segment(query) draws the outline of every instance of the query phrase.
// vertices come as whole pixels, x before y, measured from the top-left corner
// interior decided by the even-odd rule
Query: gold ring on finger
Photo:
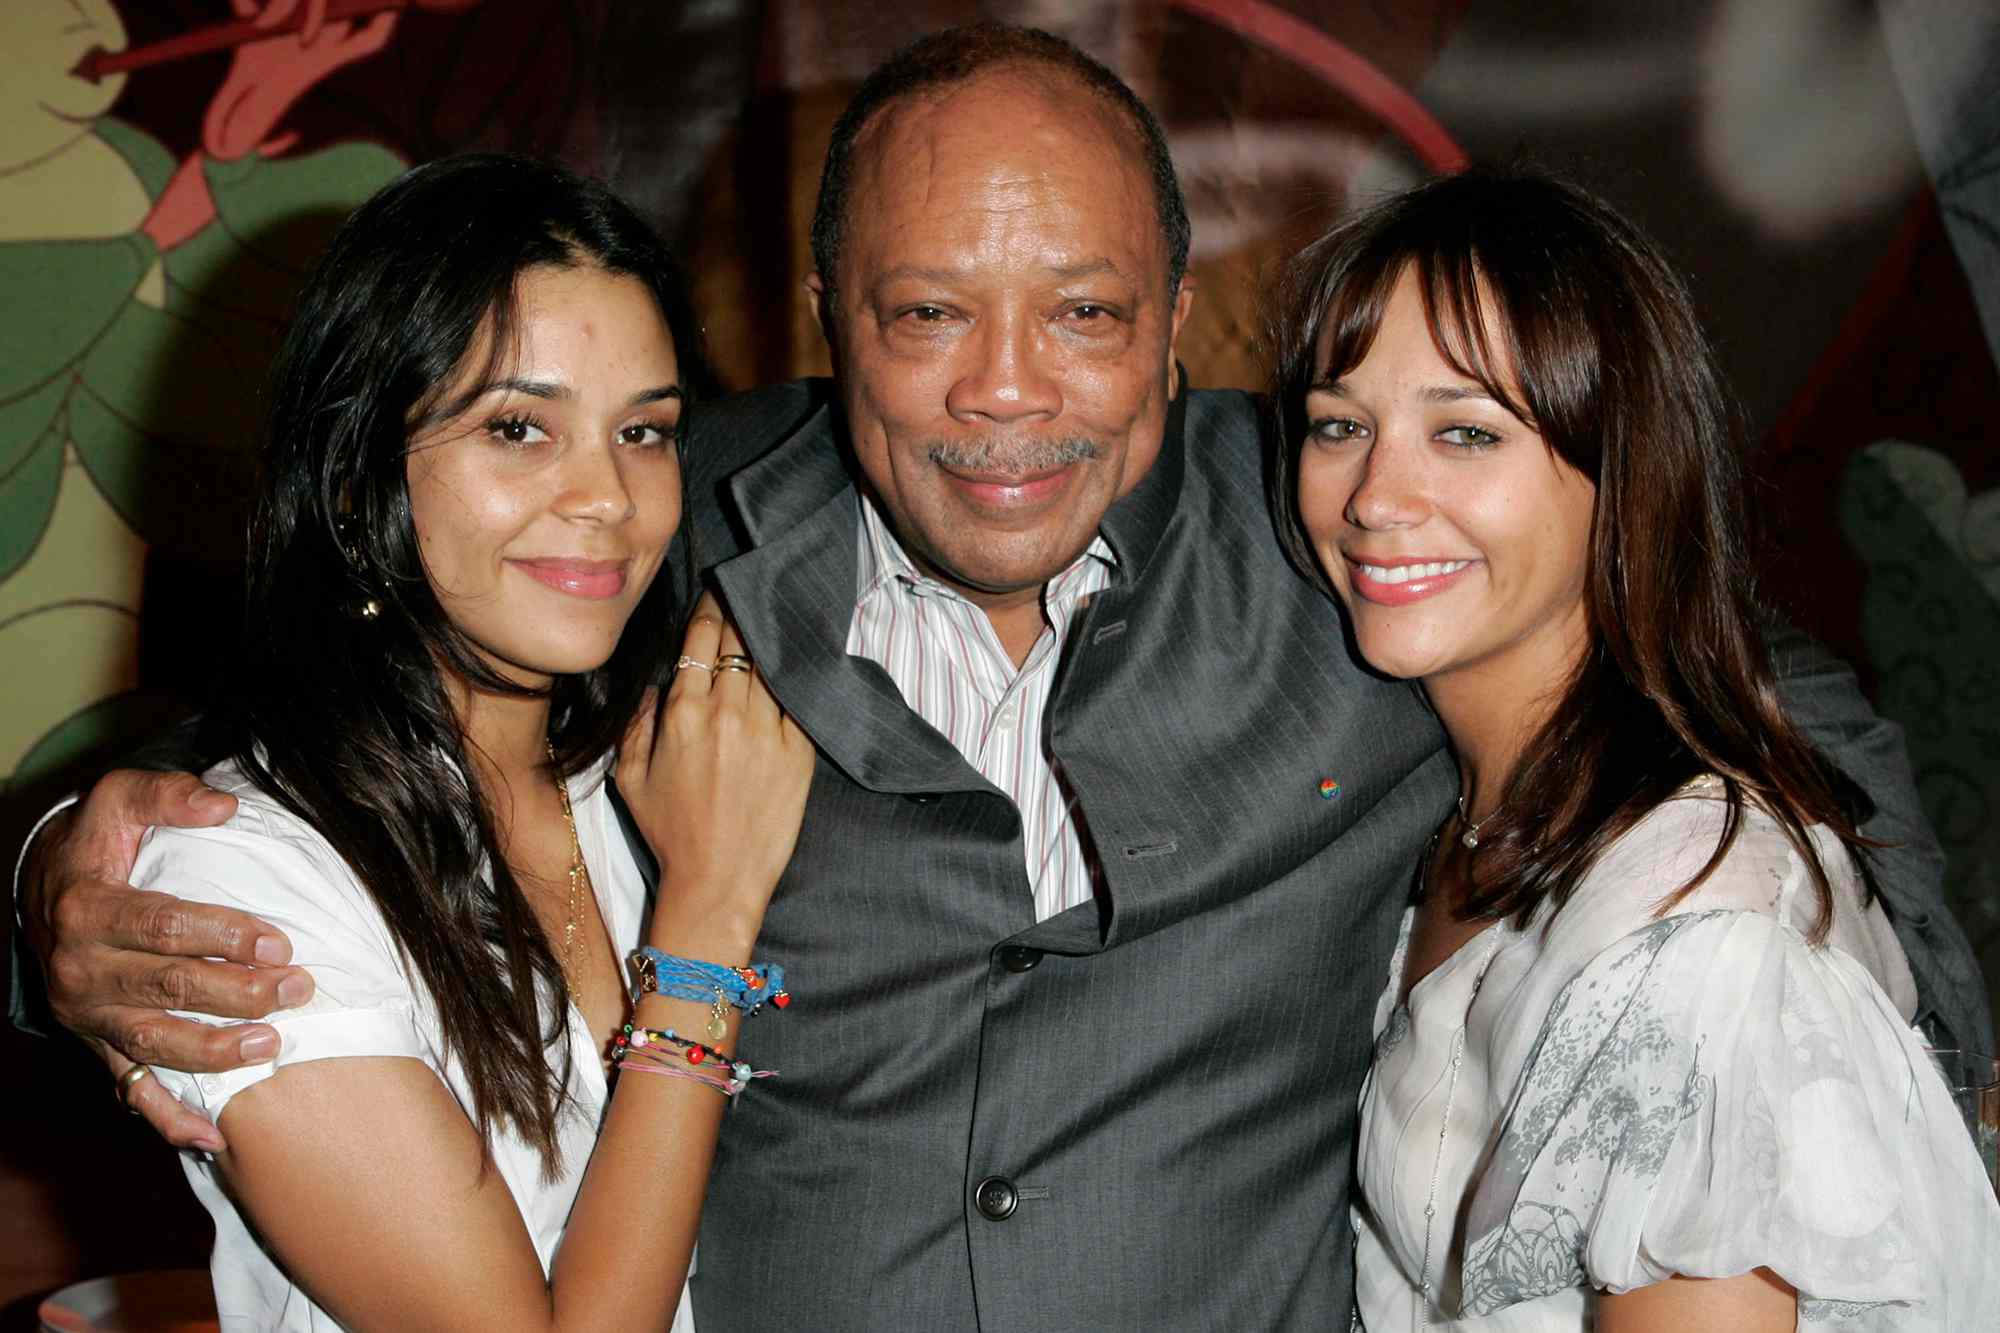
[[[140,1113],[131,1101],[131,1093],[138,1083],[147,1078],[153,1076],[153,1072],[149,1065],[141,1063],[135,1065],[120,1075],[117,1081],[117,1096],[128,1112],[135,1115]]]
[[[754,664],[749,657],[736,654],[724,654],[718,657],[715,667],[717,673],[728,671],[738,671],[747,673],[753,670]]]
[[[709,664],[696,659],[684,654],[678,657],[676,664],[677,669],[691,668],[706,672],[712,672],[714,668]]]

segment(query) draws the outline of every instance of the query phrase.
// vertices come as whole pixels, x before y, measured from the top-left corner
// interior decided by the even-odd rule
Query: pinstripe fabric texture
[[[739,1053],[783,1074],[731,1108],[711,1177],[693,1298],[703,1328],[750,1321],[827,1333],[1228,1329],[1312,1333],[1344,1324],[1351,1290],[1345,1192],[1369,1027],[1417,849],[1449,805],[1450,770],[1435,726],[1411,689],[1364,674],[1342,649],[1337,610],[1284,563],[1263,504],[1256,407],[1245,394],[1190,392],[1172,406],[1157,459],[1099,525],[1117,566],[1068,623],[1041,729],[1103,876],[1092,899],[1042,918],[1026,872],[1025,823],[1015,802],[916,711],[883,665],[848,651],[859,577],[861,504],[845,465],[838,409],[806,383],[714,405],[695,426],[688,488],[701,551],[771,689],[822,755],[795,854],[765,916],[758,953],[786,966],[797,1000],[780,1020],[745,1024]],[[997,1177],[1019,1190],[1019,1207],[998,1219],[976,1206],[979,1184]],[[777,434],[784,442],[744,467],[745,449]]]
[[[858,592],[846,651],[881,665],[914,711],[953,744],[975,770],[1012,799],[1021,817],[1025,867],[1039,921],[1090,900],[1095,880],[1091,856],[1077,830],[1072,799],[1054,766],[1044,740],[1044,720],[1062,651],[1077,611],[1112,581],[1117,559],[1101,535],[1043,590],[1044,632],[1017,671],[984,612],[957,592],[918,571],[865,495],[857,539]]]

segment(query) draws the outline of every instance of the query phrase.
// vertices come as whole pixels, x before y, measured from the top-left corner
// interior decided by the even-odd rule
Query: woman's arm
[[[443,1082],[417,1060],[328,1059],[290,1067],[232,1099],[222,1116],[230,1150],[219,1159],[237,1196],[289,1274],[349,1328],[660,1329],[673,1317],[694,1242],[724,1099],[715,1089],[684,1079],[637,1075],[620,1079],[548,1280],[504,1180],[483,1164],[480,1137]],[[814,760],[810,744],[749,673],[681,671],[654,728],[651,709],[637,721],[618,765],[619,786],[663,868],[649,941],[664,951],[726,965],[747,963],[765,904],[792,850]],[[650,994],[636,1010],[635,1025],[701,1032],[708,1006]],[[700,662],[744,649],[709,603],[691,628],[685,652]],[[713,1045],[733,1049],[734,1014],[726,1037]]]
[[[1689,1330],[1729,1330],[1733,1333],[1792,1333],[1797,1324],[1797,1291],[1766,1268],[1739,1276],[1722,1279],[1675,1277],[1621,1294],[1600,1296],[1596,1326],[1598,1333],[1685,1333]]]

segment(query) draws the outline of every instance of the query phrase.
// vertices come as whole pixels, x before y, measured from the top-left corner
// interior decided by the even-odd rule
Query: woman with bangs
[[[1734,416],[1684,286],[1650,241],[1598,199],[1546,177],[1474,172],[1416,187],[1345,221],[1299,256],[1288,283],[1274,406],[1282,442],[1274,495],[1289,549],[1344,605],[1356,649],[1376,671],[1417,682],[1448,732],[1461,794],[1425,856],[1377,1016],[1375,1061],[1363,1091],[1356,1208],[1358,1327],[1485,1330],[1961,1330],[2000,1327],[2000,1208],[1940,1073],[1911,1024],[1917,998],[1904,955],[1866,877],[1870,842],[1850,789],[1782,713],[1751,587]]]
[[[681,452],[689,402],[701,380],[696,325],[667,251],[648,225],[601,185],[519,158],[474,154],[415,168],[356,210],[309,281],[276,364],[250,550],[247,632],[219,709],[222,760],[204,779],[237,802],[220,827],[152,830],[132,882],[247,911],[283,929],[314,988],[271,1021],[260,1063],[215,1076],[131,1066],[121,1090],[155,1077],[216,1125],[186,1173],[217,1227],[212,1273],[225,1329],[687,1329],[683,1290],[722,1107],[759,1073],[730,1059],[740,1020],[779,993],[781,972],[751,966],[750,950],[800,822],[814,752],[774,702],[712,601],[695,608],[664,700],[658,692],[682,629]],[[652,901],[607,790],[613,774],[631,822],[662,869]]]

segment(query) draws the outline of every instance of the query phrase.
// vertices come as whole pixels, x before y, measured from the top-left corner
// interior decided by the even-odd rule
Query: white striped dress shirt
[[[1093,897],[1092,857],[1078,833],[1069,796],[1044,749],[1044,716],[1064,642],[1074,616],[1091,594],[1110,585],[1117,558],[1100,534],[1076,561],[1048,582],[1043,591],[1044,630],[1017,672],[984,611],[951,589],[917,570],[869,499],[863,496],[859,529],[857,599],[846,650],[883,666],[911,708],[949,740],[981,775],[1012,799],[1022,820],[1025,863],[1039,921]]]

